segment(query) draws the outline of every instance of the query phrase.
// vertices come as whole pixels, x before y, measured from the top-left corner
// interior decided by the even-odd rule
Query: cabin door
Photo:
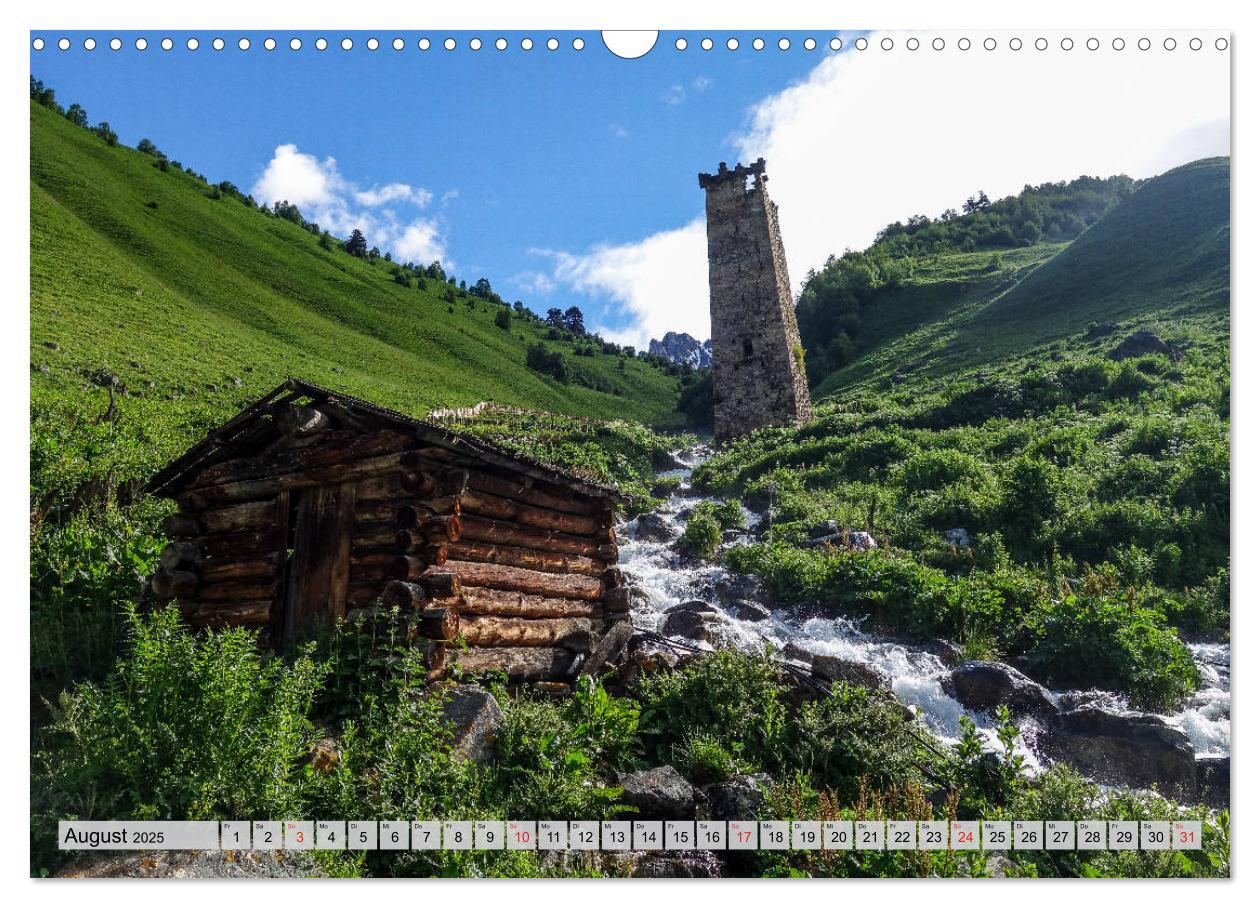
[[[346,603],[350,569],[351,536],[354,517],[355,487],[353,482],[297,489],[289,493],[289,540],[281,636],[286,645],[308,639],[346,614]]]

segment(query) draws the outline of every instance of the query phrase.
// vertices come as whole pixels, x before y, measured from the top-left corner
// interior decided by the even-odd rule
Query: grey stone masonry
[[[717,174],[699,174],[699,183],[706,193],[706,207],[714,380],[714,435],[719,444],[766,426],[798,425],[811,418],[811,404],[787,267],[778,224],[777,207],[767,194],[764,158],[749,165],[737,165],[733,170],[721,163]]]

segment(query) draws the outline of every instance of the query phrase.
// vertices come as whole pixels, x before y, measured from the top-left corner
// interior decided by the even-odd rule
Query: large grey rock
[[[772,616],[769,609],[763,605],[749,600],[735,600],[728,605],[736,618],[745,621],[756,622],[766,620]]]
[[[696,811],[697,789],[671,766],[665,765],[646,770],[620,775],[618,781],[623,790],[620,801],[638,809],[638,816],[643,819],[682,820],[693,819]]]
[[[588,675],[598,675],[610,670],[616,670],[621,663],[627,646],[635,632],[631,620],[616,621],[609,627],[594,645],[582,667],[581,674]]]
[[[655,513],[649,513],[639,517],[632,532],[633,538],[640,541],[663,543],[671,541],[677,533],[672,523],[662,516]]]
[[[1151,331],[1143,329],[1135,332],[1124,339],[1109,355],[1113,360],[1122,360],[1150,354],[1162,354],[1174,359],[1179,358],[1179,353],[1172,347]]]
[[[1204,757],[1196,759],[1197,791],[1199,801],[1215,808],[1226,809],[1230,807],[1230,756]]]
[[[942,638],[934,638],[921,645],[923,651],[935,656],[946,666],[953,667],[964,661],[962,648],[951,642]]]
[[[503,713],[494,696],[479,686],[473,685],[458,685],[447,690],[442,715],[452,724],[454,749],[455,753],[476,762],[484,762],[492,758],[498,729],[503,719]]]
[[[813,673],[828,680],[874,688],[887,688],[890,683],[890,678],[874,666],[828,654],[814,654],[811,663]]]
[[[646,852],[637,861],[631,876],[637,878],[721,878],[722,865],[716,853],[711,851],[680,851],[678,852]]]
[[[706,818],[714,820],[744,820],[755,819],[766,798],[765,788],[770,782],[769,776],[762,774],[747,774],[737,776],[729,780],[705,786],[702,791],[705,801],[704,810]]]
[[[745,601],[751,601],[764,604],[772,604],[772,599],[760,578],[750,574],[727,574],[717,581],[715,585],[715,591],[719,600],[724,602]]]
[[[1184,802],[1194,800],[1197,787],[1197,771],[1193,749],[1185,733],[1154,716],[1132,713],[1114,714],[1095,707],[1085,707],[1064,713],[1051,723],[1048,734],[1042,739],[1042,747],[1048,757],[1068,763],[1087,776],[1101,782],[1139,788],[1157,786],[1161,794]]]
[[[870,533],[860,530],[850,530],[847,534],[845,541],[848,548],[857,551],[872,551],[878,548],[878,543]]]
[[[832,519],[828,519],[815,524],[809,528],[808,533],[809,538],[813,539],[826,536],[833,536],[842,532],[843,529],[837,520]]]
[[[957,666],[942,686],[967,709],[989,711],[1005,704],[1016,715],[1051,715],[1057,710],[1046,689],[1012,667],[1002,663],[973,661]]]
[[[964,528],[959,527],[950,529],[945,531],[944,536],[946,542],[960,549],[964,549],[972,546],[972,538],[969,532]]]
[[[697,611],[680,609],[668,612],[661,632],[666,636],[676,636],[696,641],[709,643],[713,642],[720,619],[719,614],[715,611]]]

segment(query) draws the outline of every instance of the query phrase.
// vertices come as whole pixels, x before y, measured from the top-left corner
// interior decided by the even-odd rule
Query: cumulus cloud
[[[261,201],[270,202],[286,200],[298,206],[330,203],[345,187],[338,173],[335,160],[330,157],[321,162],[315,156],[300,152],[295,144],[284,144],[276,148],[273,157],[252,189],[252,194]]]
[[[617,343],[646,347],[648,337],[659,337],[670,330],[687,332],[699,337],[709,337],[706,238],[704,220],[699,218],[682,227],[658,233],[637,242],[619,245],[600,245],[583,254],[577,255],[561,251],[536,250],[551,260],[556,281],[593,298],[614,300],[613,314],[630,323],[621,329],[598,323],[594,330]],[[699,271],[694,266],[697,261],[705,265]]]
[[[402,207],[425,208],[434,197],[428,190],[401,182],[363,188],[342,176],[334,157],[320,159],[291,143],[278,146],[250,192],[263,204],[286,200],[298,206],[305,218],[340,236],[347,236],[356,228],[363,232],[369,244],[391,252],[396,259],[426,264],[436,259],[450,265],[445,240],[437,220],[399,212]],[[454,198],[453,189],[445,195]]]
[[[408,202],[419,207],[426,207],[432,199],[432,193],[425,189],[411,186],[405,183],[397,182],[355,193],[355,200],[361,205],[371,207],[396,202]]]
[[[699,75],[692,81],[692,86],[696,92],[703,92],[709,88],[712,84],[712,79],[703,75]]]
[[[508,279],[509,286],[524,294],[546,296],[553,292],[556,286],[555,282],[548,274],[538,271],[524,271],[516,274]]]
[[[985,34],[971,33],[971,50],[930,50],[931,34],[918,36],[920,50],[904,49],[909,33],[891,32],[896,52],[878,50],[883,34],[868,35],[868,50],[857,51],[846,33],[844,52],[828,55],[802,80],[753,104],[746,124],[732,124],[732,156],[714,149],[712,168],[723,155],[746,161],[765,156],[794,286],[832,254],[867,247],[881,227],[914,214],[936,215],[983,188],[992,199],[1019,192],[1024,185],[1119,173],[1146,178],[1198,157],[1229,154],[1229,54],[1212,52],[1141,53],[1136,32],[1097,33],[1102,49],[1090,52],[1078,37],[1074,51],[1035,52],[1032,35],[1022,35],[1023,51],[1007,50],[1014,33],[993,32],[997,51],[982,50]],[[637,242],[554,255],[555,278],[573,288],[610,297],[634,323],[616,334],[639,345],[671,328],[707,338],[707,266],[702,219],[656,233]],[[1125,40],[1126,51],[1109,50],[1114,36]],[[685,98],[683,86],[675,86],[665,100]],[[694,187],[690,170],[678,179]]]

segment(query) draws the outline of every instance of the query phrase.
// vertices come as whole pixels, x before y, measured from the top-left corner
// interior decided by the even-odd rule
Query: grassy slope
[[[1185,165],[1147,183],[1069,245],[1044,244],[1002,253],[1000,270],[988,271],[993,252],[943,254],[918,262],[911,280],[864,312],[859,358],[818,383],[815,395],[823,398],[847,387],[885,380],[895,369],[937,376],[992,363],[1080,333],[1092,322],[1113,321],[1175,333],[1180,325],[1227,330],[1229,295],[1229,160],[1217,157]]]
[[[225,411],[294,374],[416,414],[436,405],[465,405],[484,399],[588,416],[631,418],[654,424],[673,423],[677,381],[638,361],[626,361],[623,374],[616,356],[571,358],[574,367],[602,378],[621,392],[617,396],[547,379],[524,367],[525,349],[542,336],[538,325],[515,319],[510,333],[493,325],[497,305],[478,301],[474,312],[462,298],[451,305],[439,298],[445,286],[431,280],[426,291],[395,285],[384,262],[374,266],[338,251],[320,249],[317,237],[284,220],[265,217],[230,198],[210,199],[203,183],[175,170],[162,174],[150,158],[123,147],[110,148],[92,134],[31,103],[32,392],[35,400],[79,394],[87,372],[108,367],[131,389],[176,409],[193,401]]]

